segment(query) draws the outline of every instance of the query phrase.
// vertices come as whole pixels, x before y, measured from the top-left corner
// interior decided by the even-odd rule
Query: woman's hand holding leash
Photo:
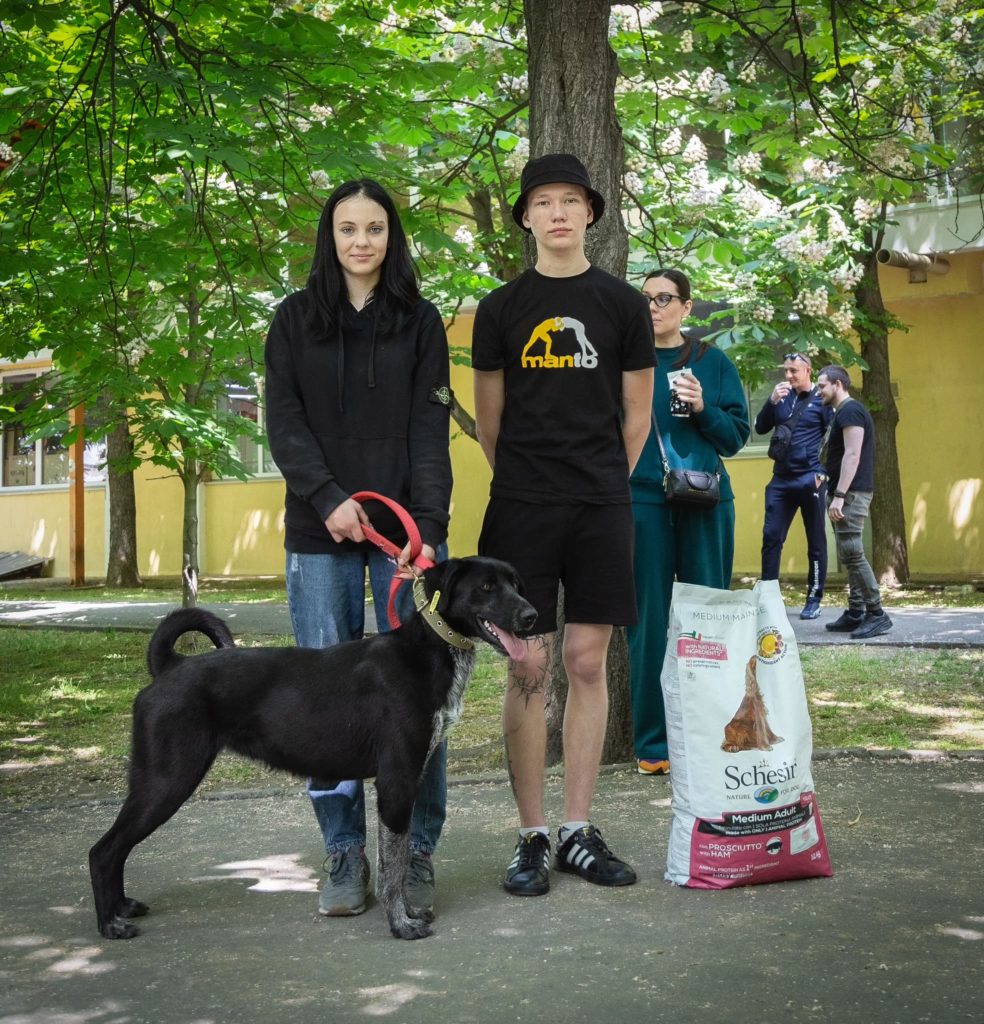
[[[362,529],[363,524],[370,525],[369,517],[362,507],[354,498],[350,497],[337,506],[324,522],[333,540],[337,543],[347,539],[359,543],[368,539]]]
[[[397,557],[397,574],[403,579],[413,580],[420,575],[421,570],[413,565],[415,556],[412,550],[412,546],[409,541]],[[436,550],[428,544],[422,544],[418,557],[433,564],[436,558]]]
[[[392,628],[398,628],[400,624],[395,608],[396,593],[404,580],[413,579],[423,570],[434,565],[435,549],[429,545],[423,545],[417,526],[408,512],[395,501],[375,492],[359,491],[349,499],[365,515],[357,501],[377,500],[391,509],[396,515],[407,534],[408,541],[402,550],[372,528],[367,517],[361,522],[364,538],[375,544],[396,562],[397,570],[392,581],[388,607],[388,618]]]

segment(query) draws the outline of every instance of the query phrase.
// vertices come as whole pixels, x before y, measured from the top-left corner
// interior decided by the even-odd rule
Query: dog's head
[[[534,625],[537,615],[536,610],[522,595],[522,583],[512,566],[502,561],[483,557],[465,557],[446,560],[423,573],[426,596],[431,600],[435,592],[439,592],[436,610],[451,627],[466,637],[484,640],[500,653],[518,661],[527,657],[527,644],[515,634],[528,634]]]

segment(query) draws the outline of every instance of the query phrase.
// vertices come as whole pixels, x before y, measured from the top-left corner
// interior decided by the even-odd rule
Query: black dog
[[[433,913],[408,906],[403,892],[409,859],[409,826],[420,777],[427,758],[457,718],[476,655],[468,639],[483,639],[503,654],[520,661],[527,648],[514,634],[531,629],[537,613],[521,595],[518,576],[509,564],[486,558],[450,559],[426,571],[415,586],[424,590],[418,609],[398,630],[322,650],[289,648],[238,649],[222,619],[196,608],[173,612],[159,625],[148,646],[148,664],[153,680],[134,701],[129,793],[114,824],[90,851],[89,860],[99,932],[107,938],[132,938],[139,931],[128,919],[146,914],[148,906],[124,895],[124,863],[134,847],[169,819],[194,791],[223,747],[299,775],[323,778],[375,778],[379,821],[377,894],[394,935],[411,940],[429,935]],[[190,630],[204,633],[220,649],[188,658],[174,652],[176,639]]]

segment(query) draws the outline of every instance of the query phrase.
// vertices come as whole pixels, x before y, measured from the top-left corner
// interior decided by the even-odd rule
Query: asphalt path
[[[81,597],[77,600],[0,600],[0,625],[42,628],[47,627],[90,629],[152,630],[177,605],[165,602],[142,601],[136,602],[88,600]],[[864,642],[874,646],[963,647],[984,645],[984,609],[911,607],[888,610],[894,624],[891,632]],[[290,635],[291,629],[286,602],[265,601],[207,604],[200,605],[226,620],[234,634]],[[786,609],[799,644],[858,644],[846,634],[829,632],[824,626],[841,615],[842,607],[824,607],[820,619],[806,621],[798,618],[799,607]],[[366,624],[375,624],[374,614],[367,605]]]
[[[817,758],[814,773],[834,877],[711,892],[678,888],[662,880],[670,822],[670,783],[620,768],[601,775],[596,818],[613,848],[635,866],[640,881],[633,887],[606,890],[555,871],[550,894],[537,898],[509,897],[500,886],[515,837],[514,807],[507,781],[457,779],[450,788],[448,825],[435,858],[438,889],[434,936],[413,943],[393,939],[375,902],[356,918],[322,919],[316,912],[322,857],[314,816],[298,785],[265,794],[194,798],[133,853],[127,870],[128,891],[152,906],[138,938],[106,941],[96,931],[86,865],[87,849],[116,816],[115,803],[92,802],[0,812],[0,1024],[366,1024],[372,1020],[401,1024],[542,1024],[546,1021],[611,1022],[615,1024],[749,1024],[774,1020],[795,1024],[953,1024],[982,1020],[984,925],[980,822],[984,813],[984,761],[967,758],[907,760]],[[555,776],[546,787],[551,821],[559,815],[563,797]]]

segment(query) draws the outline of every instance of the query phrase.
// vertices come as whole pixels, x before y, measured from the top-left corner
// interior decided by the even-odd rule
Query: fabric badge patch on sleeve
[[[443,405],[449,407],[453,400],[453,393],[449,386],[443,385],[436,385],[431,388],[428,398],[430,402]]]

